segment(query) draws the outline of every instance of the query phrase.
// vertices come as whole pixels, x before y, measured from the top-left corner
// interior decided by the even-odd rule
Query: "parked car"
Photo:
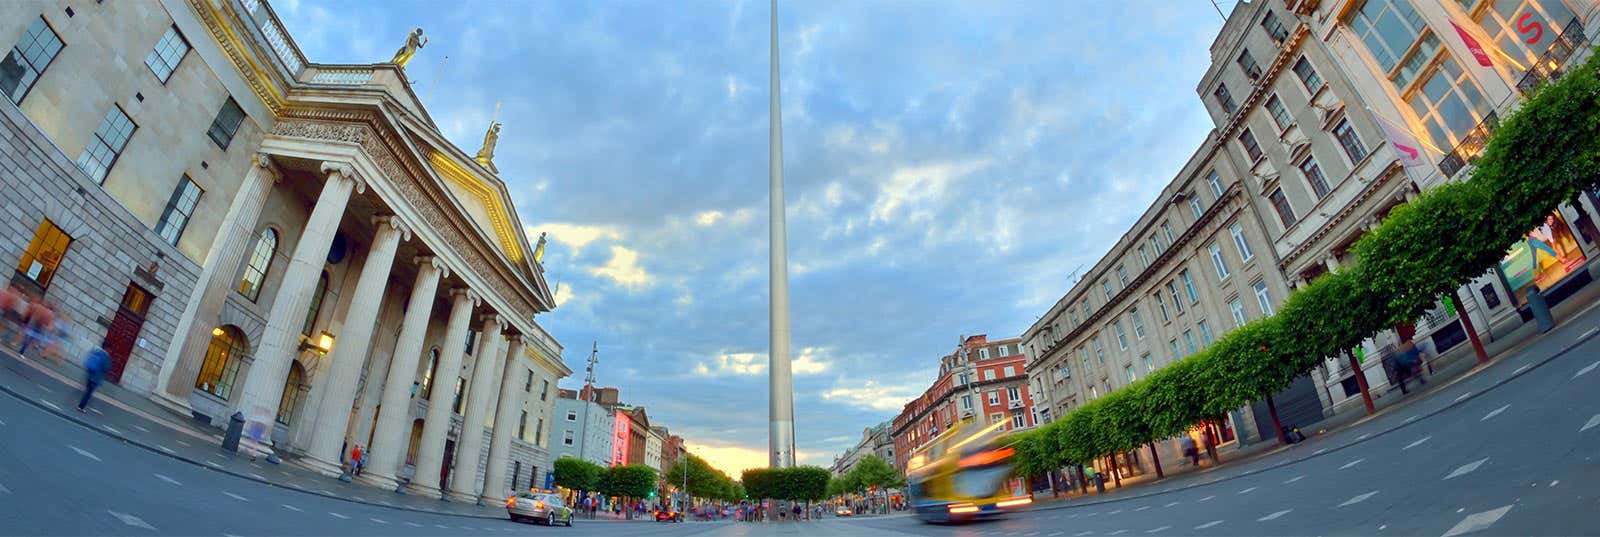
[[[551,526],[561,524],[572,527],[573,510],[565,505],[563,501],[558,495],[548,493],[520,492],[508,498],[506,506],[510,519],[515,522],[530,521]]]
[[[669,510],[657,510],[655,513],[655,520],[658,522],[683,522],[683,514],[678,512]]]

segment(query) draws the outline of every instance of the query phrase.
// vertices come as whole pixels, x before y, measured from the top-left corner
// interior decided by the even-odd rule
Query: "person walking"
[[[1421,353],[1413,340],[1407,339],[1400,344],[1395,360],[1396,372],[1402,393],[1408,395],[1407,380],[1414,377],[1420,384],[1427,384],[1421,375]]]
[[[1194,467],[1199,467],[1200,463],[1197,447],[1193,437],[1186,433],[1180,439],[1180,443],[1182,451],[1184,457],[1190,459]]]
[[[26,299],[22,292],[13,285],[8,284],[0,288],[0,326],[4,333],[4,341],[9,345],[15,347],[21,343],[21,328],[24,323],[23,318],[23,311],[26,305]]]
[[[49,335],[54,327],[54,315],[50,306],[42,297],[30,302],[26,308],[24,338],[19,349],[19,354],[26,356],[29,348],[35,346],[49,346]]]
[[[110,356],[101,346],[91,350],[85,358],[85,384],[83,393],[77,406],[78,412],[87,413],[87,406],[91,400],[94,392],[102,381],[106,372],[110,367]]]
[[[352,448],[348,462],[350,469],[350,473],[352,476],[359,475],[360,471],[360,463],[362,455],[362,451],[360,445],[358,444]]]

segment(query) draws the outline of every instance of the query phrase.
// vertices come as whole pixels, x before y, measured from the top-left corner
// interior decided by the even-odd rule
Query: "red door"
[[[107,378],[110,382],[119,383],[132,349],[142,328],[151,297],[148,292],[134,284],[129,284],[102,345],[111,357],[111,366]]]

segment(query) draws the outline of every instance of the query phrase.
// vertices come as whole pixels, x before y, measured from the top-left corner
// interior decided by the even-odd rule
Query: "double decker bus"
[[[1032,493],[1024,491],[1015,492],[1009,487],[1016,482],[1013,470],[1014,449],[1002,443],[1005,437],[1004,421],[982,427],[974,420],[967,420],[951,427],[914,452],[908,462],[907,478],[908,494],[917,516],[926,522],[937,523],[963,522],[983,517],[995,516],[1032,504]]]

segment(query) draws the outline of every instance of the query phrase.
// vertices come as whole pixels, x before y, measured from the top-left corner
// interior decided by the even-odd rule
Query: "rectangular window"
[[[1181,315],[1185,312],[1185,307],[1181,299],[1175,281],[1168,281],[1167,288],[1171,299],[1173,300],[1177,313]]]
[[[1286,40],[1288,35],[1288,31],[1272,10],[1268,10],[1262,20],[1261,25],[1275,43],[1282,45]]]
[[[1161,224],[1162,233],[1163,233],[1168,244],[1175,244],[1175,237],[1168,222],[1164,220]]]
[[[1445,55],[1434,72],[1429,75],[1410,99],[1411,108],[1427,127],[1429,135],[1438,148],[1454,148],[1475,131],[1481,129],[1480,125],[1493,108],[1478,86],[1453,58]]]
[[[1007,393],[1008,397],[1007,401],[1021,401],[1021,397],[1020,392],[1018,387],[1013,386],[1008,388],[1008,392]]]
[[[566,420],[570,422],[576,421],[577,417],[577,412],[569,410],[566,416]]]
[[[1182,335],[1189,354],[1193,354],[1199,351],[1199,349],[1194,338],[1191,330],[1184,330]]]
[[[1098,398],[1098,392],[1097,387],[1090,385],[1090,392],[1089,399],[1092,400]]]
[[[1329,194],[1331,190],[1318,164],[1313,157],[1308,157],[1298,165],[1299,168],[1317,199],[1325,198]]]
[[[989,352],[988,348],[979,348],[980,360],[989,360]]]
[[[1133,365],[1129,364],[1124,367],[1125,378],[1127,383],[1130,384],[1134,383],[1138,379]]]
[[[520,412],[517,437],[526,439],[526,423],[527,413],[525,410]]]
[[[1248,321],[1244,307],[1239,299],[1235,299],[1229,303],[1229,308],[1233,318],[1235,327],[1243,326]]]
[[[189,50],[189,45],[174,24],[167,31],[158,42],[147,57],[145,63],[163,84],[167,82],[173,72]]]
[[[525,370],[525,376],[524,393],[531,393],[531,388],[532,382],[534,375],[532,370]]]
[[[1186,269],[1179,274],[1191,303],[1198,303],[1198,295],[1192,279]]]
[[[1273,315],[1273,310],[1272,303],[1269,291],[1264,281],[1259,281],[1252,285],[1263,315]]]
[[[964,410],[972,410],[973,406],[971,397],[968,393],[961,396],[961,408]]]
[[[570,430],[565,430],[564,433],[563,444],[567,446],[574,446],[574,433]]]
[[[995,379],[995,369],[986,369],[982,371],[983,380],[987,381]]]
[[[1140,258],[1142,267],[1147,268],[1150,266],[1151,262],[1148,251],[1143,245],[1137,247],[1137,252]]]
[[[1131,318],[1135,335],[1137,339],[1143,339],[1146,335],[1145,330],[1145,326],[1137,308],[1133,308],[1129,310],[1128,316]]]
[[[1205,320],[1199,320],[1197,325],[1201,335],[1201,339],[1204,346],[1208,346],[1214,342],[1214,337],[1207,321]]]
[[[1230,274],[1223,256],[1221,247],[1215,243],[1211,243],[1208,248],[1219,281],[1224,281],[1228,278]]]
[[[1011,417],[1011,429],[1017,429],[1025,427],[1025,419],[1023,414],[1019,413],[1013,413]]]
[[[1108,281],[1102,281],[1102,287],[1103,293],[1108,305],[1113,298],[1113,292],[1111,287]]]
[[[1429,59],[1438,48],[1438,40],[1428,30],[1423,17],[1412,8],[1409,0],[1367,0],[1355,9],[1347,22],[1351,29],[1364,44],[1384,72],[1394,72],[1404,56],[1425,33],[1432,41],[1431,48],[1427,42],[1421,47],[1412,54]],[[1404,88],[1411,77],[1415,75],[1414,69],[1407,67],[1392,75],[1405,81],[1396,81],[1396,87]],[[1413,72],[1408,74],[1402,73],[1409,70]]]
[[[1309,93],[1314,95],[1324,86],[1324,82],[1307,58],[1302,57],[1297,60],[1292,69],[1303,85]]]
[[[171,196],[156,227],[156,233],[170,244],[176,245],[192,215],[202,194],[201,190],[190,177],[185,174],[181,178],[178,185]]]
[[[107,174],[137,127],[118,105],[114,105],[99,125],[77,162],[78,167],[98,183],[103,184]]]
[[[1248,78],[1254,80],[1260,77],[1262,70],[1246,47],[1240,53],[1236,61]]]
[[[1225,85],[1219,83],[1213,94],[1219,104],[1227,114],[1232,114],[1237,109],[1237,105]]]
[[[1147,374],[1152,372],[1155,368],[1152,355],[1148,353],[1142,354],[1142,361],[1144,365]]]
[[[992,424],[1000,422],[1003,418],[1003,414],[999,413],[993,413],[989,415],[988,424]]]
[[[1204,209],[1199,197],[1192,192],[1187,194],[1188,200],[1188,204],[1194,217],[1197,221],[1204,215]]]
[[[1058,366],[1055,373],[1057,382],[1060,382],[1071,377],[1070,366],[1064,362]]]
[[[987,391],[987,399],[989,405],[996,405],[1000,404],[999,397],[999,392],[995,390]]]
[[[1159,239],[1160,236],[1152,235],[1149,241],[1156,255],[1160,255],[1164,250],[1164,248]]]
[[[1126,350],[1127,348],[1128,342],[1126,333],[1120,319],[1113,321],[1113,325],[1115,336],[1119,346],[1119,350]]]
[[[1352,163],[1359,163],[1368,155],[1368,151],[1347,118],[1334,127],[1333,133]]]
[[[1090,365],[1090,361],[1087,349],[1083,347],[1079,347],[1078,351],[1081,361],[1083,369],[1087,371]]]
[[[41,17],[33,22],[8,55],[0,63],[0,89],[14,104],[20,104],[33,85],[64,46],[59,37],[43,18]]]
[[[44,219],[39,224],[34,235],[20,261],[17,270],[22,275],[32,280],[42,288],[48,288],[54,274],[73,239],[67,235],[50,220]]]
[[[1097,365],[1098,364],[1103,365],[1104,363],[1104,356],[1103,347],[1098,337],[1098,332],[1092,336],[1092,344]]]
[[[1172,356],[1175,361],[1183,358],[1184,356],[1181,352],[1177,339],[1174,338],[1169,341]]]
[[[1016,375],[1015,370],[1015,366],[1008,365],[1004,367],[1004,377],[1008,378],[1012,377]]]
[[[1262,151],[1256,139],[1250,129],[1247,128],[1242,130],[1238,138],[1244,149],[1249,159],[1252,163],[1259,160],[1262,156]]]
[[[1286,229],[1294,225],[1298,221],[1291,206],[1280,188],[1273,191],[1269,196],[1270,201],[1281,222]]]
[[[1128,284],[1128,278],[1127,273],[1123,265],[1118,265],[1115,270],[1120,284],[1121,288],[1126,288]]]
[[[1236,222],[1229,226],[1229,231],[1239,251],[1241,259],[1246,262],[1253,258],[1253,253],[1244,234],[1241,224]]]
[[[1266,106],[1274,122],[1280,131],[1285,130],[1295,122],[1278,96],[1274,94],[1267,99]]]
[[[207,134],[221,149],[226,150],[242,124],[245,114],[235,100],[230,96],[219,111],[209,129]]]
[[[542,445],[542,439],[543,425],[544,421],[543,418],[538,418],[537,425],[535,431],[535,438],[532,443],[535,445]]]
[[[543,401],[547,400],[550,384],[549,380],[545,380],[544,379],[540,397],[540,400]]]
[[[1224,190],[1220,180],[1220,176],[1213,170],[1208,172],[1206,179],[1208,185],[1216,198],[1219,199],[1223,196]]]
[[[1158,309],[1160,313],[1162,321],[1170,321],[1170,316],[1169,311],[1162,296],[1159,291],[1153,295],[1158,303]]]
[[[1009,346],[1004,344],[998,346],[997,350],[998,356],[1004,356],[1008,355]],[[1018,351],[1019,353],[1022,346],[1018,345]]]

